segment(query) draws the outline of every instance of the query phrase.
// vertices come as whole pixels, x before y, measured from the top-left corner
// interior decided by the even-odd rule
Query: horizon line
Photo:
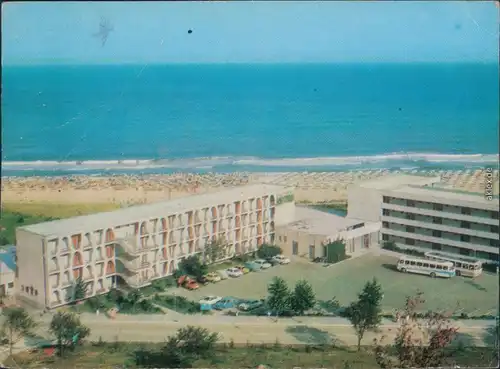
[[[339,65],[343,64],[358,65],[387,64],[385,65],[396,64],[400,65],[403,64],[448,64],[480,64],[489,65],[493,64],[498,65],[498,61],[492,60],[472,60],[424,61],[381,61],[374,60],[370,61],[281,61],[231,61],[209,62],[205,61],[193,62],[175,62],[171,61],[161,62],[143,62],[139,61],[117,62],[73,62],[67,61],[47,63],[49,62],[19,63],[1,63],[1,68],[10,67],[29,67],[52,66],[133,66],[139,65],[158,66],[176,65],[174,66],[187,65],[252,65],[303,65],[307,64],[316,65]]]

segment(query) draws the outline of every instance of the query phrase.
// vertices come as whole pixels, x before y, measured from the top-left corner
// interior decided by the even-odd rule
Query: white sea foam
[[[141,159],[107,160],[61,161],[3,161],[3,170],[25,170],[29,171],[56,170],[82,171],[89,170],[122,170],[167,169],[207,169],[228,166],[237,168],[242,166],[251,167],[324,167],[341,168],[345,166],[376,166],[381,169],[395,166],[407,169],[417,169],[421,166],[432,163],[474,165],[497,165],[499,158],[499,154],[449,154],[427,153],[393,153],[384,155],[362,156],[317,157],[309,158],[269,158],[247,157],[211,157],[175,159]]]

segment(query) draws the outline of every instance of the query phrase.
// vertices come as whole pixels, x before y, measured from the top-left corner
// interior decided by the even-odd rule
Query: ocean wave
[[[428,153],[392,153],[383,155],[361,156],[316,157],[306,158],[269,158],[247,157],[210,157],[175,159],[140,159],[106,160],[60,161],[3,161],[3,170],[10,170],[45,171],[49,170],[80,171],[111,170],[131,170],[135,171],[149,169],[217,169],[217,167],[234,167],[235,171],[239,167],[328,167],[337,168],[368,165],[380,168],[391,167],[409,168],[416,169],[427,164],[439,163],[443,164],[484,165],[497,165],[499,158],[499,154],[450,154]]]

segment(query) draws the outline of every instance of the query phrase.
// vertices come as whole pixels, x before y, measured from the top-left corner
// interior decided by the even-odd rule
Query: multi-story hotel
[[[115,284],[125,283],[133,288],[150,284],[152,280],[172,274],[181,260],[191,255],[202,253],[207,242],[217,239],[227,242],[225,258],[254,251],[263,243],[274,243],[275,225],[289,222],[294,204],[292,190],[279,186],[265,185],[252,185],[218,192],[199,195],[147,205],[135,206],[114,211],[20,227],[16,229],[18,279],[15,284],[19,297],[40,307],[53,308],[67,303],[66,299],[75,280],[80,277],[88,283],[88,297],[107,292]]]
[[[349,216],[382,222],[381,233],[381,242],[394,241],[398,247],[419,249],[423,251],[438,250],[447,253],[471,256],[484,260],[499,261],[499,196],[489,198],[479,194],[453,190],[440,185],[440,178],[403,175],[397,175],[362,183],[349,187],[348,210]]]

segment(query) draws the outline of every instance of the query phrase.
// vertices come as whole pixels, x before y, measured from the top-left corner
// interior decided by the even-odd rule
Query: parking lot
[[[274,276],[279,276],[286,280],[291,288],[300,279],[307,279],[312,285],[318,300],[328,300],[335,296],[343,306],[356,299],[358,293],[366,282],[374,277],[381,283],[384,293],[383,310],[388,312],[403,306],[407,295],[413,295],[418,291],[422,291],[426,300],[425,309],[437,309],[446,308],[453,309],[458,303],[460,312],[478,314],[496,314],[498,301],[498,276],[486,273],[475,279],[460,277],[455,277],[451,279],[433,279],[427,276],[400,273],[395,270],[394,266],[397,260],[393,257],[384,255],[378,256],[369,254],[328,267],[302,259],[294,259],[290,265],[275,266],[269,269],[250,273],[243,276],[222,281],[202,287],[196,291],[188,291],[184,289],[176,289],[174,293],[197,301],[202,297],[207,295],[228,296],[247,299],[255,299],[267,297],[267,286]]]

